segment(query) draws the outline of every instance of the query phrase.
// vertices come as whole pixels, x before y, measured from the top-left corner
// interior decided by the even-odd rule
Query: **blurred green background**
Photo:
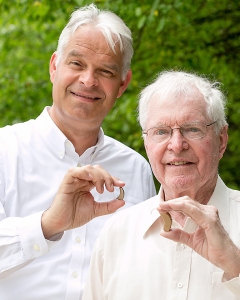
[[[229,142],[227,151],[220,163],[219,173],[228,186],[240,189],[240,98],[239,94],[240,48],[240,0],[234,0],[133,0],[117,0],[111,1],[103,0],[93,1],[71,0],[60,1],[56,0],[30,1],[26,0],[12,1],[0,0],[0,126],[24,121],[37,116],[42,111],[43,107],[52,103],[51,92],[48,69],[49,59],[56,48],[59,34],[67,22],[72,11],[76,8],[87,4],[94,3],[101,9],[110,9],[121,17],[132,30],[134,42],[134,57],[132,62],[133,78],[129,87],[122,97],[118,99],[114,107],[103,123],[105,133],[123,142],[146,157],[141,136],[141,131],[136,119],[137,97],[142,88],[152,81],[161,70],[170,69],[192,71],[205,75],[222,83],[221,87],[228,99]]]

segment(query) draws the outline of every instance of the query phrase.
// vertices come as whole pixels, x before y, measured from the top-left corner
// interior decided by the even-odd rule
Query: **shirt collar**
[[[229,201],[226,201],[229,197],[228,189],[220,177],[218,176],[217,184],[213,193],[207,205],[211,205],[215,206],[218,210],[219,216],[224,227],[228,232],[229,216]],[[146,236],[147,232],[154,223],[159,219],[160,215],[157,209],[161,201],[165,201],[162,199],[164,198],[163,193],[162,187],[161,186],[158,195],[148,200],[151,204],[148,206],[147,215],[143,224],[142,229],[142,236]],[[196,230],[197,224],[190,218],[188,218],[184,227],[184,230],[188,232],[192,232]],[[174,222],[174,225],[179,224],[176,222]]]
[[[103,147],[104,143],[104,133],[102,128],[100,128],[98,136],[98,140],[96,144],[96,145],[93,146],[85,150],[85,152],[81,155],[80,159],[88,163],[92,163],[93,160],[97,154],[98,151]]]
[[[218,213],[222,224],[224,228],[228,231],[229,231],[229,211],[230,213],[229,201],[227,201],[229,198],[229,190],[220,177],[218,175],[218,178],[216,186],[214,191],[208,203],[208,205],[212,205],[216,207],[218,209]]]
[[[54,153],[62,159],[69,150],[70,146],[73,150],[75,152],[74,146],[72,144],[56,125],[51,118],[48,112],[51,107],[45,107],[42,113],[37,117],[36,122],[37,126],[40,133],[44,138],[48,140]],[[90,164],[98,151],[103,147],[104,143],[104,133],[102,128],[100,127],[97,144],[87,149],[80,157],[82,161],[86,161]]]
[[[153,197],[146,201],[150,202],[146,211],[146,218],[143,219],[142,228],[142,236],[144,237],[149,229],[158,218],[159,220],[160,215],[157,209],[159,205],[160,201],[163,201],[162,199],[160,200],[160,196],[162,192],[162,189],[160,188],[159,194]]]

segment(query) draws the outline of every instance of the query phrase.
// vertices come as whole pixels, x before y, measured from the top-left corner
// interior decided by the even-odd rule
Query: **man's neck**
[[[74,134],[72,131],[68,133],[65,133],[63,132],[68,139],[74,146],[76,153],[80,156],[89,148],[95,145],[97,145],[96,144],[98,140],[98,136],[99,130],[98,131],[92,132],[81,132],[78,134]]]
[[[101,124],[94,124],[94,122],[90,122],[71,119],[63,120],[61,117],[61,115],[56,113],[56,110],[51,109],[49,110],[49,114],[53,121],[56,125],[67,138],[74,146],[76,153],[80,156],[89,148],[95,145],[96,145]]]
[[[210,178],[207,182],[207,183],[202,186],[197,190],[191,188],[184,190],[169,188],[166,186],[162,185],[164,198],[165,201],[178,198],[180,197],[187,196],[201,204],[206,205],[209,201],[213,193],[216,186],[218,176],[217,174],[212,178]]]

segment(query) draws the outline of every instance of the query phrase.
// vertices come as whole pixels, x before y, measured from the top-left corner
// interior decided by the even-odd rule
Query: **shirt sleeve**
[[[4,203],[6,189],[5,182],[4,169],[6,172],[6,166],[5,168],[2,152],[7,152],[7,149],[2,149],[5,144],[5,140],[0,139],[1,152],[0,153],[0,279],[7,276],[26,265],[39,256],[43,255],[49,251],[49,248],[53,242],[45,240],[41,226],[42,211],[35,214],[21,218],[19,217],[8,217],[4,209],[5,201]]]
[[[225,287],[231,291],[234,295],[240,299],[240,274],[239,277],[234,278],[228,281],[226,281],[225,282],[224,277],[223,275],[223,280],[222,280]]]
[[[0,223],[0,277],[2,278],[9,275],[29,263],[34,259],[42,255],[46,254],[49,250],[53,241],[46,240],[42,232],[41,223],[41,218],[43,211],[24,218],[12,217],[3,219]],[[0,218],[3,214],[3,207],[0,203]]]

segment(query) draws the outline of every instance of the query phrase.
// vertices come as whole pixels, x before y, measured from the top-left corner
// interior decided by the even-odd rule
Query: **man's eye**
[[[111,75],[113,75],[113,73],[108,70],[103,70],[104,73]]]
[[[154,135],[165,135],[169,134],[169,130],[162,128],[163,129],[159,129],[155,130]]]
[[[197,132],[201,131],[201,129],[197,127],[191,127],[183,129],[187,132]]]
[[[80,62],[76,61],[71,61],[70,64],[74,66],[81,66]]]
[[[106,76],[110,77],[115,75],[110,71],[106,69],[103,69],[99,71],[105,76]]]

